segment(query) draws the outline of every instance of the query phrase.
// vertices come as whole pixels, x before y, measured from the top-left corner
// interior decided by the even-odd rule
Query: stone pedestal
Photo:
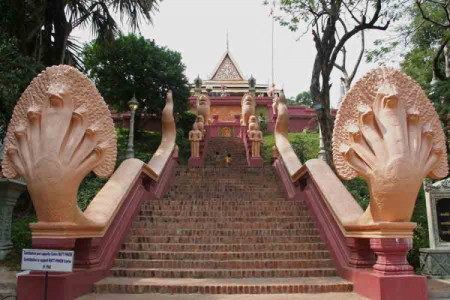
[[[26,188],[26,184],[22,181],[11,179],[0,178],[0,260],[4,259],[9,252],[12,247],[11,234],[11,229],[12,217],[13,209],[16,203],[19,196],[24,192]]]
[[[420,249],[420,270],[422,274],[431,277],[450,277],[450,178],[430,184],[428,181],[424,185],[426,200],[428,225],[430,242],[430,248],[426,248]]]
[[[425,248],[420,250],[420,272],[424,275],[430,277],[449,277],[450,271],[450,249],[433,249]]]
[[[370,246],[376,255],[377,257],[376,263],[373,265],[373,269],[377,272],[383,275],[406,275],[413,274],[413,267],[407,262],[407,254],[412,247],[412,240],[404,238],[370,238]]]

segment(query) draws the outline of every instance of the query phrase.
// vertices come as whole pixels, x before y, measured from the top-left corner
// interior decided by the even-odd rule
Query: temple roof
[[[224,54],[220,60],[218,64],[212,73],[209,80],[214,81],[241,81],[246,80],[238,65],[228,49]]]

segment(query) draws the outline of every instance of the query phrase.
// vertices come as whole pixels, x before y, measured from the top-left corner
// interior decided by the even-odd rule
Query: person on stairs
[[[232,154],[228,153],[225,158],[225,166],[228,167],[230,166],[232,161],[231,155]]]

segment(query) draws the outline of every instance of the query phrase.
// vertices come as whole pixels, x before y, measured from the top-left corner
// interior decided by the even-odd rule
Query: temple
[[[292,299],[282,294],[322,294],[317,297],[297,297],[293,299],[428,300],[427,277],[415,273],[407,258],[417,224],[411,221],[417,197],[425,176],[440,180],[448,175],[446,140],[437,112],[418,84],[409,77],[392,68],[379,68],[371,71],[356,83],[343,99],[334,123],[332,151],[334,169],[320,158],[301,162],[289,140],[288,133],[295,110],[287,106],[284,91],[271,91],[251,78],[246,81],[228,51],[205,85],[198,78],[191,103],[197,115],[189,135],[191,154],[187,165],[179,164],[177,137],[172,91],[168,91],[161,117],[161,143],[148,162],[135,158],[127,158],[116,168],[117,136],[109,109],[93,83],[75,68],[63,65],[49,67],[33,80],[17,103],[7,133],[3,152],[2,171],[7,178],[24,178],[36,212],[38,222],[30,223],[33,251],[23,251],[23,272],[17,275],[17,300],[40,299],[36,295],[44,290],[44,300],[143,299],[138,293],[149,299],[220,299],[215,294],[237,294],[239,299],[252,299],[242,295],[261,294],[266,299]],[[101,177],[110,177],[83,212],[79,207],[78,190],[85,176],[91,172]],[[363,209],[340,179],[351,180],[358,175],[366,181],[370,191],[369,205]],[[260,152],[264,142],[260,118],[264,113],[274,121],[272,157],[264,162]]]
[[[203,80],[198,76],[194,81],[189,100],[191,107],[191,111],[196,112],[197,106],[197,99],[199,95],[208,95],[211,102],[210,114],[213,122],[222,130],[218,130],[219,135],[228,134],[232,131],[234,125],[240,120],[241,110],[241,101],[244,95],[252,91],[255,97],[255,114],[260,122],[266,123],[268,132],[273,132],[276,117],[272,109],[273,101],[272,95],[279,94],[280,90],[268,84],[261,83],[257,83],[255,77],[246,78],[229,49],[227,49],[212,72],[207,80]],[[289,132],[300,132],[305,129],[316,130],[316,110],[302,106],[293,106],[289,105]]]

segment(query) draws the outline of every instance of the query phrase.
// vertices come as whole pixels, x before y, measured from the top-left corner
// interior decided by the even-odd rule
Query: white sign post
[[[47,300],[48,278],[48,272],[72,272],[73,268],[74,258],[74,251],[47,250],[43,249],[23,249],[22,254],[22,270],[37,271],[45,271],[45,278],[44,299]]]

